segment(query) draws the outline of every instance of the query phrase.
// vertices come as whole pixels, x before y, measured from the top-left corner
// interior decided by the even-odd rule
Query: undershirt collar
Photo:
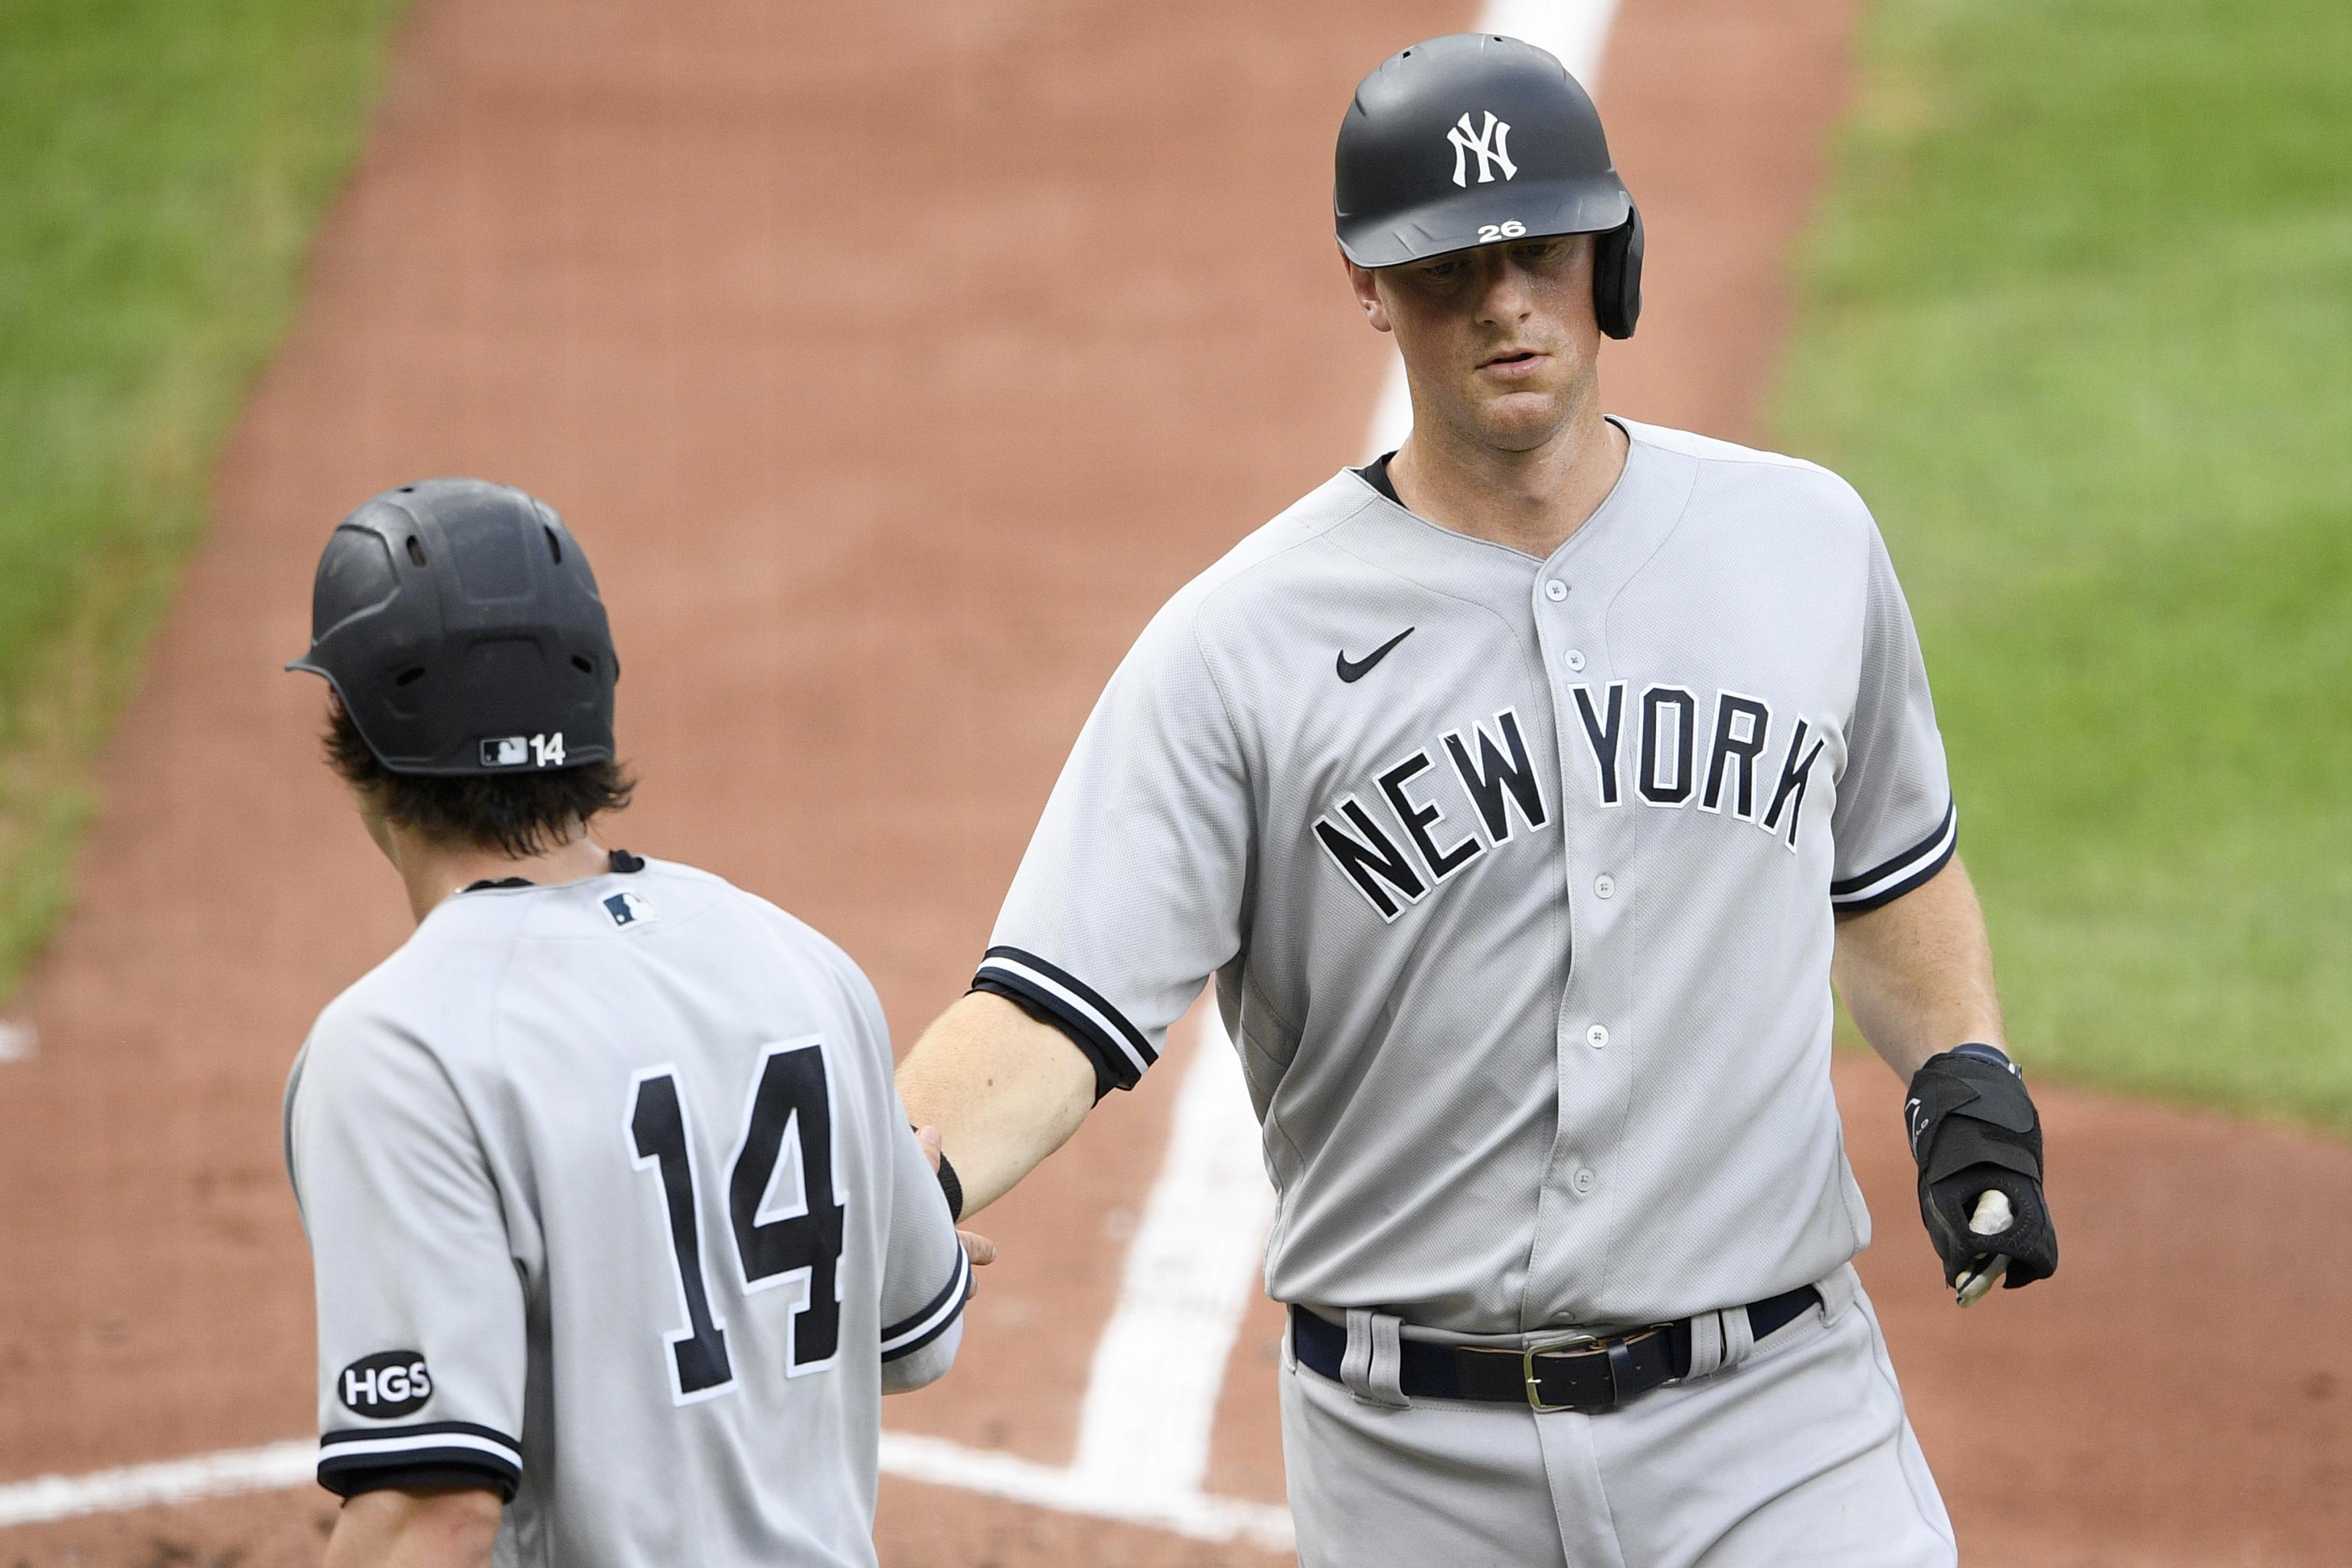
[[[1389,500],[1402,509],[1403,505],[1391,479],[1389,471],[1391,460],[1396,455],[1393,449],[1354,471]]]
[[[504,890],[529,888],[538,885],[528,879],[518,877],[509,877],[505,879],[478,880],[459,890],[462,894],[484,890]],[[616,848],[608,853],[609,870],[614,874],[633,874],[643,869],[646,863],[644,859],[623,848]]]

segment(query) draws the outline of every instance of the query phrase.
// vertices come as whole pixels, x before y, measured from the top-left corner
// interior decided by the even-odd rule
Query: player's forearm
[[[496,1494],[478,1489],[446,1489],[420,1491],[388,1489],[362,1493],[343,1505],[326,1552],[324,1568],[484,1568],[490,1561],[503,1508]]]
[[[919,1125],[939,1127],[945,1152],[961,1183],[967,1217],[1000,1196],[1072,1135],[1094,1103],[1096,1082],[1092,1063],[1058,1030],[1038,1022],[1001,996],[979,992],[963,997],[931,1026],[898,1068],[898,1083],[909,1117]]]
[[[2007,1048],[1984,916],[1965,869],[1957,857],[1927,884],[1875,910],[1839,921],[1832,973],[1840,996],[1867,1041],[1906,1082],[1928,1058],[1970,1039]]]

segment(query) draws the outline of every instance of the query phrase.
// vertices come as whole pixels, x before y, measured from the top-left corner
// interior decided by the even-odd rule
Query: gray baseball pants
[[[1748,1340],[1744,1311],[1706,1314],[1696,1326],[1692,1375],[1612,1410],[1591,1415],[1452,1401],[1404,1401],[1396,1389],[1393,1319],[1352,1313],[1346,1385],[1297,1365],[1286,1342],[1281,1402],[1288,1490],[1304,1568],[1956,1568],[1952,1527],[1908,1421],[1875,1316],[1849,1267],[1820,1283],[1825,1303],[1757,1342]],[[1410,1330],[1410,1337],[1469,1343],[1464,1337]]]

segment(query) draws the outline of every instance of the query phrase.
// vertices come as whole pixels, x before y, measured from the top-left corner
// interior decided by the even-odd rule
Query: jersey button
[[[1586,659],[1580,650],[1570,648],[1563,657],[1563,664],[1571,672],[1580,672],[1586,668]]]
[[[1596,897],[1601,900],[1607,900],[1612,897],[1616,888],[1613,879],[1605,873],[1596,878],[1593,889]]]
[[[1597,1184],[1597,1174],[1591,1168],[1579,1168],[1571,1176],[1571,1184],[1575,1192],[1580,1195],[1589,1194],[1593,1191]]]
[[[1588,1043],[1592,1048],[1599,1049],[1604,1048],[1609,1043],[1609,1032],[1604,1026],[1594,1024],[1587,1030],[1586,1037]]]
[[[1555,603],[1562,601],[1567,597],[1569,590],[1565,583],[1557,579],[1546,581],[1543,590],[1546,597]]]

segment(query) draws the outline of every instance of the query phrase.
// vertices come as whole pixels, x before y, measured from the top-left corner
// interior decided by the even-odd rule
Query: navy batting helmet
[[[423,775],[497,774],[613,761],[614,690],[619,672],[604,610],[586,557],[551,507],[516,489],[471,479],[442,479],[403,486],[362,503],[334,530],[320,558],[314,584],[311,648],[285,668],[324,676],[371,752],[390,773]]]
[[[1639,314],[1643,233],[1638,209],[1615,169],[1592,100],[1554,56],[1522,40],[1491,34],[1442,36],[1391,56],[1360,83],[1339,131],[1335,159],[1334,209],[1339,243],[1349,260],[1368,268],[1385,268],[1486,244],[1573,233],[1596,233],[1594,299],[1598,324],[1612,338],[1630,337]]]

